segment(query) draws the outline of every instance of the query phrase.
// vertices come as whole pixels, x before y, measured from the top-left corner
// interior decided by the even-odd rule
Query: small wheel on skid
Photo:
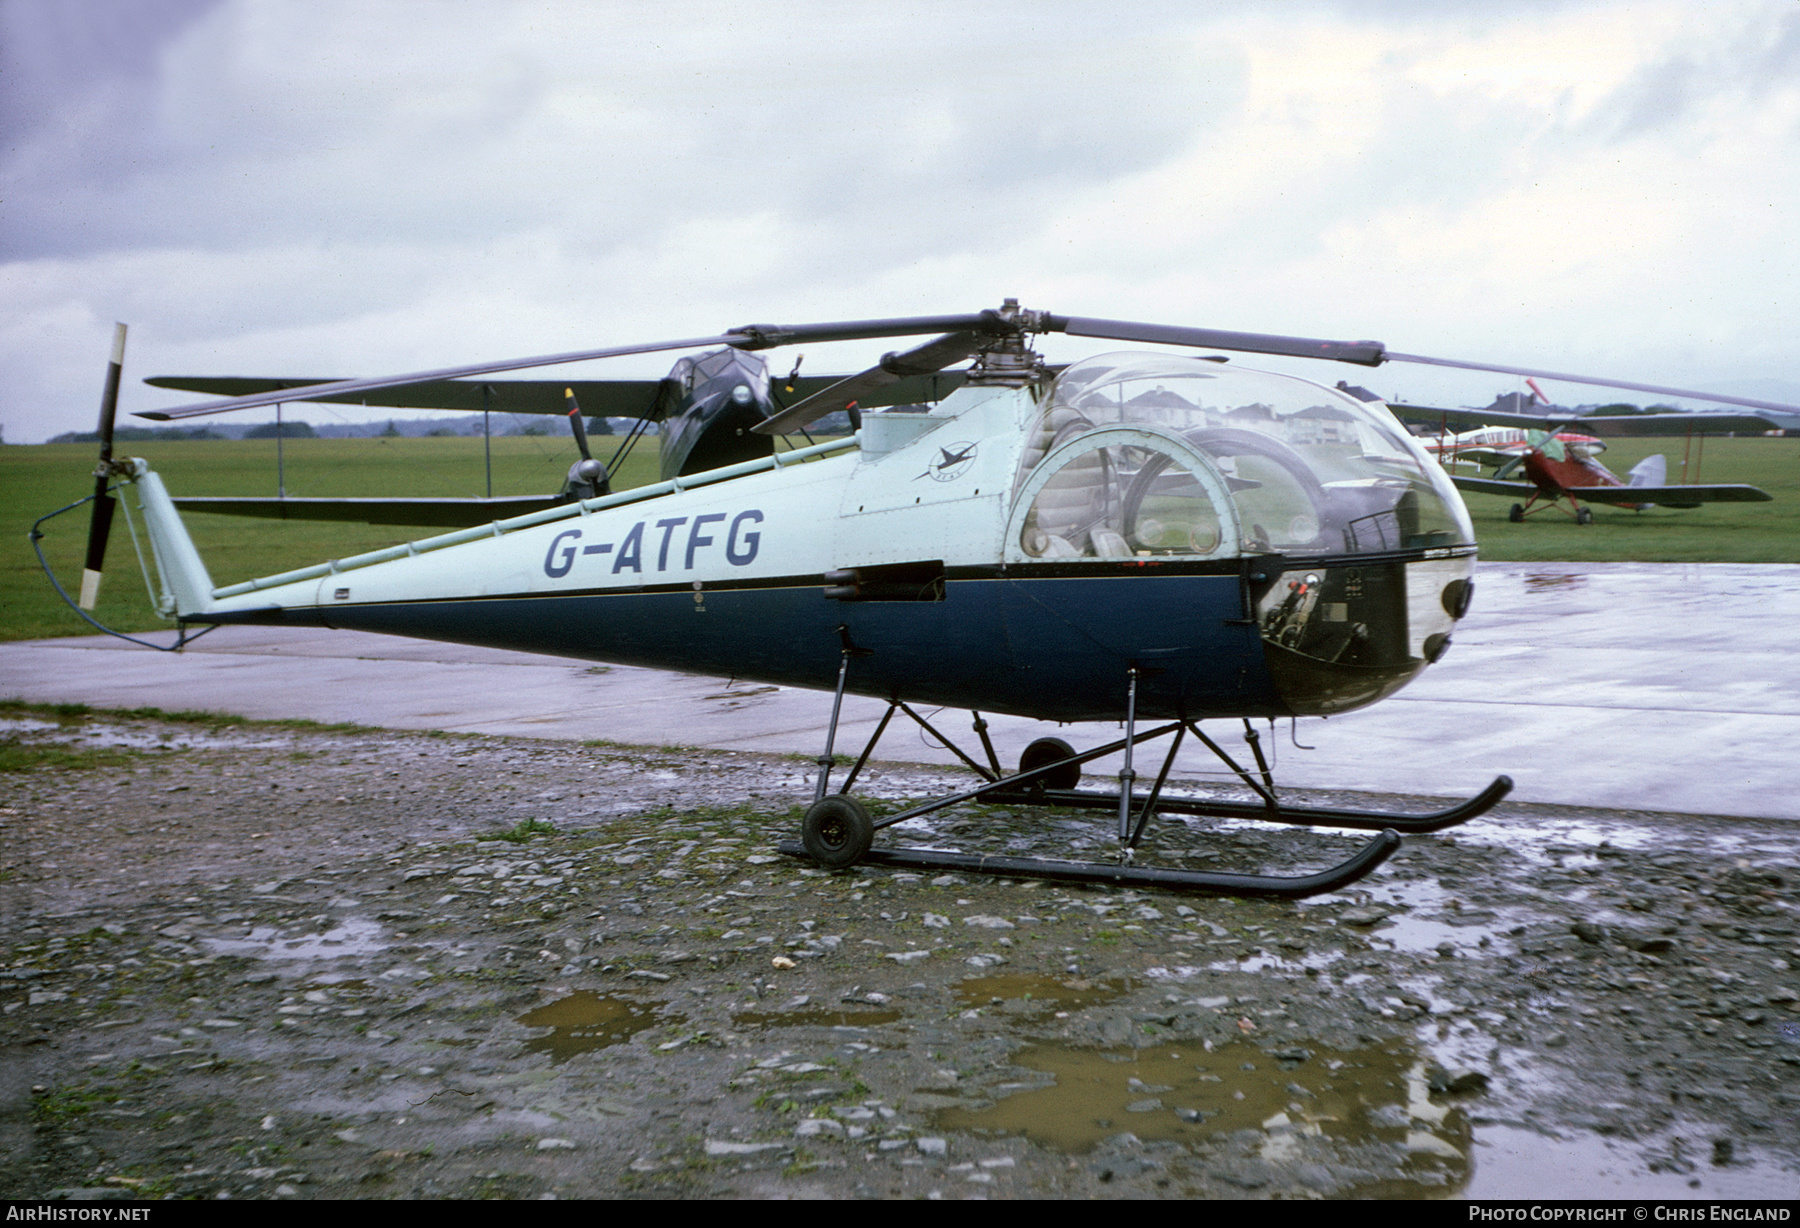
[[[843,869],[854,865],[862,859],[871,846],[874,828],[871,816],[863,805],[851,797],[839,794],[829,796],[809,808],[802,821],[802,844],[809,856],[828,869]]]
[[[1019,772],[1026,772],[1045,765],[1074,757],[1077,753],[1071,745],[1060,738],[1046,737],[1033,741],[1021,754]],[[1081,764],[1070,764],[1041,775],[1031,782],[1052,790],[1066,790],[1076,788],[1081,778]]]
[[[1525,516],[1525,510],[1522,504],[1515,503],[1511,507],[1508,514],[1509,521],[1513,523],[1521,523]]]

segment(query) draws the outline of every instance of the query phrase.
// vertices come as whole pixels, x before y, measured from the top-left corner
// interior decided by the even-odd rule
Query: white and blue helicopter
[[[143,460],[113,460],[110,443],[124,332],[114,344],[81,605],[93,605],[116,489],[134,490],[153,546],[164,612],[184,628],[240,623],[346,628],[725,676],[834,692],[832,715],[800,841],[783,849],[837,869],[865,862],[1295,898],[1339,888],[1375,870],[1410,832],[1438,831],[1487,811],[1512,787],[1504,776],[1466,803],[1425,815],[1290,806],[1280,799],[1250,720],[1343,713],[1390,696],[1444,654],[1470,603],[1476,547],[1469,517],[1451,481],[1382,404],[1293,377],[1237,368],[1216,354],[1121,351],[1054,368],[1030,348],[1035,335],[1057,333],[1143,344],[1316,358],[1365,365],[1402,361],[1519,371],[1390,352],[1383,346],[1051,315],[1007,303],[969,315],[733,329],[715,336],[555,355],[368,380],[155,379],[160,386],[244,394],[139,415],[164,421],[306,399],[570,414],[581,453],[560,496],[530,500],[176,500]],[[453,527],[403,545],[227,586],[215,585],[181,521],[181,507]],[[1135,862],[1149,819],[1160,812],[1372,830],[1378,834],[1342,865],[1295,877],[1157,868]],[[1119,858],[1104,864],[873,846],[875,831],[968,800],[1115,812]],[[970,709],[986,762],[957,749],[980,783],[876,818],[851,790],[896,712],[932,731],[922,706]],[[615,494],[581,427],[581,413],[662,421],[662,481]],[[935,333],[936,338],[846,379],[774,377],[757,351],[793,344]],[[1056,722],[1123,722],[1123,737],[1080,752],[1058,737],[1036,740],[1011,770],[993,752],[982,711]],[[485,381],[493,373],[611,356],[692,349],[663,381]],[[1257,801],[1176,798],[1164,789],[1177,752],[1190,734],[1227,764]],[[846,692],[884,699],[890,707],[844,780],[831,789],[838,715]],[[777,453],[773,439],[848,408],[855,433]],[[1240,765],[1201,726],[1212,720],[1242,721],[1256,764]],[[1080,790],[1082,764],[1124,752],[1116,789]],[[1170,744],[1147,791],[1134,772],[1134,747],[1164,737]]]

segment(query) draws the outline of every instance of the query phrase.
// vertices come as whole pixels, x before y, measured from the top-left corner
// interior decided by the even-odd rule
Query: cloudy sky
[[[183,400],[136,382],[151,374],[370,375],[715,332],[732,325],[979,310],[1009,296],[1053,312],[1386,342],[1393,349],[1800,400],[1800,4],[1797,0],[1213,2],[755,3],[405,3],[371,0],[0,0],[0,424],[9,443],[93,427],[113,320],[129,322],[127,411]],[[1390,365],[1380,369],[1290,366],[1415,399],[1481,404],[1519,381]],[[851,370],[892,342],[809,352],[808,370]],[[1059,361],[1111,347],[1052,337],[1041,348]],[[612,363],[605,374],[661,375],[667,356]],[[1567,404],[1607,397],[1564,384],[1549,389]]]

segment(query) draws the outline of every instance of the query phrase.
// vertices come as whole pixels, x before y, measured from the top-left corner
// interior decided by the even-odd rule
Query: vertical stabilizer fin
[[[1667,469],[1665,457],[1661,454],[1653,454],[1641,460],[1628,471],[1629,486],[1636,487],[1643,486],[1658,487],[1666,485],[1666,475]]]
[[[160,477],[142,460],[133,460],[134,477],[163,588],[163,614],[184,618],[204,612],[213,606],[213,582]]]

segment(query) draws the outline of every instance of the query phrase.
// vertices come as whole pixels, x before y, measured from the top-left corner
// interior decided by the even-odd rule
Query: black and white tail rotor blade
[[[95,488],[88,541],[78,604],[82,609],[91,610],[97,605],[105,555],[116,501],[108,491],[114,475],[113,462],[114,429],[127,329],[125,324],[117,322],[99,416],[99,458],[94,472]]]
[[[909,377],[933,374],[972,356],[993,340],[992,335],[968,330],[947,334],[905,352],[886,354],[877,365],[834,384],[765,419],[752,429],[763,434],[781,434],[803,428],[819,418],[854,405],[880,389]]]

